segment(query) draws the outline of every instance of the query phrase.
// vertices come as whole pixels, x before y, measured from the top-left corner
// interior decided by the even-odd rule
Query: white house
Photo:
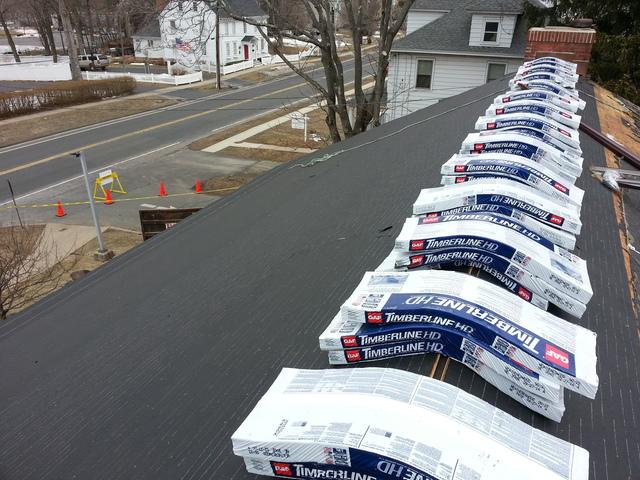
[[[164,59],[174,61],[190,69],[206,68],[216,64],[216,35],[220,35],[220,64],[224,65],[247,60],[255,60],[268,55],[268,45],[256,27],[245,22],[232,19],[224,9],[220,7],[220,32],[216,32],[215,26],[216,14],[211,2],[200,0],[171,0],[160,14],[159,23]],[[255,0],[226,0],[226,4],[235,15],[258,21],[266,21],[267,17]]]
[[[132,38],[136,57],[143,58],[150,58],[155,59],[160,58],[164,58],[164,49],[162,41],[159,22],[157,18],[153,18],[133,34]]]
[[[545,6],[537,0],[417,0],[408,13],[407,24],[407,36],[392,45],[387,86],[387,110],[384,117],[385,121],[396,119],[449,97],[516,71],[523,62],[526,47],[527,27],[523,14],[524,2],[528,1],[539,7]]]

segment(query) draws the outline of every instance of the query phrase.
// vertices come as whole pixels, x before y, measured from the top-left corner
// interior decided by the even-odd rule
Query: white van
[[[110,62],[108,56],[101,54],[86,54],[84,55],[79,55],[78,59],[80,68],[82,70],[95,70],[102,69],[100,70],[105,71]]]

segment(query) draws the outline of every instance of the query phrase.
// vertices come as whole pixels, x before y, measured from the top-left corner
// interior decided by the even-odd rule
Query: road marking
[[[177,145],[182,142],[176,142],[129,158],[128,158],[105,167],[100,167],[89,172],[89,176],[96,173],[106,168],[110,168],[146,156]],[[50,189],[55,188],[75,180],[82,178],[82,174],[40,189],[23,195],[15,199],[18,201],[36,194],[41,193]],[[10,200],[0,203],[0,207],[13,202]]]
[[[282,77],[255,85],[246,86],[241,88],[224,93],[216,93],[199,98],[184,101],[177,104],[131,115],[95,124],[82,127],[66,132],[62,132],[38,139],[31,140],[20,144],[6,147],[0,150],[0,155],[24,148],[26,148],[70,136],[88,132],[97,129],[133,120],[158,113],[177,109],[195,104],[226,97],[230,95],[235,94],[256,88],[267,86],[297,76],[293,73]],[[323,68],[315,68],[308,73],[312,73]],[[349,69],[344,72],[354,70]]]
[[[145,204],[141,204],[140,206],[147,209],[156,209],[157,207],[157,206],[152,204],[148,204],[144,203]]]
[[[308,84],[304,82],[298,84],[258,96],[227,105],[200,112],[139,130],[83,146],[58,154],[2,171],[0,171],[0,176],[11,174],[20,171],[75,153],[82,150],[87,150],[114,142],[119,141],[166,127],[181,123],[208,115],[217,111],[221,111],[280,93],[298,88]],[[278,110],[277,108],[271,111]]]

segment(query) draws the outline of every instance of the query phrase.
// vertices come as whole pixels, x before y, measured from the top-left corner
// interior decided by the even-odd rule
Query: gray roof
[[[467,2],[467,9],[471,11],[482,12],[518,13],[522,13],[524,10],[524,4],[529,3],[539,8],[548,8],[539,0],[472,0]]]
[[[318,349],[318,337],[367,270],[375,268],[390,251],[420,189],[439,186],[441,164],[448,159],[495,96],[509,88],[507,76],[364,133],[294,163],[304,163],[328,153],[351,150],[308,168],[291,168],[291,164],[282,165],[160,235],[126,253],[0,325],[0,477],[4,480],[58,479],[135,480],[258,480],[245,472],[242,460],[232,454],[230,437],[283,367],[328,368],[327,355]],[[560,425],[541,418],[497,390],[461,364],[452,361],[438,376],[536,427],[590,451],[590,479],[640,479],[638,419],[640,349],[611,193],[588,175],[589,166],[605,164],[604,148],[581,134],[585,173],[577,185],[587,190],[582,209],[583,230],[575,252],[588,261],[594,295],[583,318],[570,320],[598,333],[600,388],[595,401],[566,392],[567,411]],[[435,355],[421,355],[368,364],[428,374],[434,365]],[[600,129],[591,85],[581,81],[578,86],[588,100],[582,121]]]
[[[461,2],[461,0],[416,0],[412,6],[411,6],[410,10],[451,10],[453,7]]]
[[[257,0],[223,0],[227,7],[233,14],[246,17],[254,17],[265,16],[266,14],[258,4]],[[225,9],[220,9],[220,18],[229,16]]]
[[[519,14],[510,47],[482,47],[469,45],[469,37],[473,11],[469,8],[481,2],[472,0],[460,3],[448,13],[428,24],[420,28],[393,44],[391,51],[423,51],[449,53],[459,52],[460,53],[479,54],[488,56],[499,55],[518,57],[524,57],[526,44],[527,30],[526,20]],[[487,3],[495,4],[502,3],[510,5],[518,2],[510,0],[503,1],[495,0]]]
[[[157,18],[153,18],[146,23],[141,26],[133,35],[133,37],[159,38],[161,38],[161,32],[159,22]]]

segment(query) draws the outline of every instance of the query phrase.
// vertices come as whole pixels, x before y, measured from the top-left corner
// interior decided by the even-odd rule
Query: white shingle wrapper
[[[486,130],[478,132],[477,135],[484,136],[490,136],[510,134],[514,134],[523,135],[527,137],[534,138],[555,150],[557,150],[560,154],[574,158],[581,163],[582,151],[581,149],[572,147],[550,135],[547,134],[539,130],[527,127],[520,127],[518,128],[513,128],[507,131],[494,129],[495,130]]]
[[[574,250],[576,239],[574,235],[568,232],[544,224],[514,208],[502,205],[487,203],[483,204],[465,205],[441,211],[430,212],[425,214],[420,215],[420,217],[431,217],[446,216],[456,214],[481,213],[487,213],[499,215],[515,220],[530,230],[550,240],[557,245],[569,250]]]
[[[486,111],[485,115],[490,116],[509,115],[507,114],[518,113],[527,114],[534,117],[538,117],[549,118],[574,129],[578,129],[581,121],[581,116],[567,111],[554,106],[542,104],[539,102],[528,100],[520,100],[501,105],[491,105]]]
[[[413,215],[425,215],[435,212],[440,212],[464,206],[490,204],[516,209],[542,223],[576,235],[580,233],[582,225],[580,218],[579,211],[571,206],[562,206],[529,186],[505,179],[489,179],[437,188],[423,189],[414,203],[413,208]],[[550,236],[544,235],[556,243]]]
[[[581,175],[583,159],[562,153],[555,148],[538,139],[515,132],[498,130],[499,131],[485,131],[496,133],[490,136],[482,135],[486,132],[472,133],[463,140],[459,153],[466,154],[501,153],[518,155],[538,162],[543,161],[548,164],[554,165],[555,170],[560,171],[564,170],[570,175],[577,178]]]
[[[452,177],[452,180],[442,184],[462,183],[466,177],[476,178],[485,176],[495,176],[510,179],[527,185],[559,201],[564,205],[571,204],[581,206],[584,195],[584,191],[563,179],[552,169],[528,159],[514,155],[508,158],[502,158],[502,154],[467,155],[455,154],[441,167],[441,175]]]
[[[487,403],[449,384],[410,373],[392,369],[360,368],[318,371],[284,370],[232,437],[233,453],[247,459],[247,467],[251,472],[288,478],[316,478],[354,480],[434,479],[439,480],[490,480],[514,478],[521,480],[588,480],[589,456],[586,450],[535,429]]]
[[[488,130],[497,130],[508,131],[512,129],[523,128],[532,128],[543,132],[575,148],[580,146],[579,134],[577,130],[545,117],[535,116],[525,113],[513,113],[513,114],[494,116],[483,116],[479,117],[474,128],[479,131]]]
[[[579,81],[579,75],[575,73],[570,72],[562,66],[542,65],[532,65],[524,66],[525,65],[519,67],[518,71],[516,73],[516,78],[524,78],[532,75],[545,74],[549,74],[561,79],[563,83],[568,82],[574,86]]]
[[[478,360],[468,355],[461,354],[458,361],[464,364],[486,381],[534,412],[559,423],[565,411],[564,401],[552,400],[537,395],[502,376],[497,372]],[[405,356],[432,353],[437,353],[452,358],[445,346],[449,343],[445,340],[432,342],[414,341],[385,345],[344,350],[328,351],[329,365],[350,365]]]
[[[544,377],[593,399],[597,391],[598,381],[596,370],[595,333],[566,321],[521,300],[495,285],[470,275],[447,271],[425,270],[409,272],[369,272],[340,309],[343,320],[379,325],[395,323],[423,323],[460,331],[496,352],[506,356]]]
[[[573,254],[553,244],[551,250],[546,240],[529,231],[524,231],[510,222],[493,222],[461,219],[457,220],[454,215],[449,221],[436,216],[438,223],[424,223],[428,218],[408,218],[395,242],[395,249],[411,252],[424,252],[432,254],[444,251],[466,251],[470,249],[504,258],[560,291],[584,304],[588,303],[593,294],[585,261]]]
[[[463,332],[419,323],[402,323],[379,326],[347,321],[338,313],[324,332],[319,337],[320,350],[332,352],[343,351],[329,355],[330,363],[339,364],[378,360],[409,354],[418,354],[425,350],[433,350],[466,365],[475,371],[491,369],[508,381],[538,396],[558,404],[563,404],[563,388],[556,383],[538,375],[522,367],[505,356],[491,351],[485,346],[481,346],[479,342],[469,339]],[[393,352],[394,345],[401,344],[408,346],[421,344],[425,344],[414,349],[415,353],[408,348],[398,354]],[[370,347],[384,347],[391,346],[391,352],[378,351],[368,355],[366,349]]]
[[[546,80],[532,80],[528,81],[519,81],[511,87],[514,90],[520,90],[541,89],[564,96],[572,97],[579,105],[579,109],[583,111],[586,106],[586,102],[580,98],[577,90],[565,88],[553,82]]]
[[[573,98],[568,96],[564,96],[548,91],[541,89],[533,89],[529,90],[512,90],[496,97],[495,98],[493,103],[496,105],[509,103],[515,101],[527,100],[538,101],[554,105],[571,112],[576,113],[580,107],[580,103]]]
[[[564,60],[554,57],[541,57],[539,58],[526,62],[522,65],[527,67],[534,66],[546,65],[559,66],[564,68],[571,73],[576,73],[578,64]]]
[[[525,82],[537,80],[544,80],[549,81],[555,83],[560,86],[571,89],[575,88],[577,81],[563,76],[557,75],[550,73],[530,73],[525,75],[520,75],[516,74],[514,78],[509,81],[510,88],[514,88],[512,87],[519,82]]]
[[[536,307],[547,310],[549,302],[573,316],[580,318],[586,310],[586,304],[579,301],[554,287],[515,264],[497,254],[470,248],[455,248],[440,250],[435,253],[409,253],[394,249],[388,257],[375,269],[379,272],[408,271],[427,268],[447,270],[471,267],[482,270],[498,281],[503,288]]]

